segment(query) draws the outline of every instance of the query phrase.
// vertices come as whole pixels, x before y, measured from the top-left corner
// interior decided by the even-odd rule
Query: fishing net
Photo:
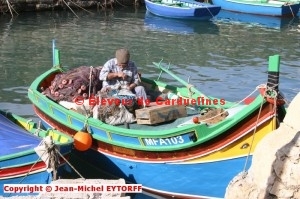
[[[65,101],[72,102],[76,98],[80,96],[84,99],[88,99],[89,95],[96,95],[97,91],[101,90],[102,83],[99,79],[99,75],[102,68],[101,66],[97,67],[82,66],[68,71],[64,73],[56,74],[55,78],[51,81],[51,85],[47,88],[41,88],[43,94],[47,96],[53,100],[57,102],[61,101]]]
[[[108,124],[115,125],[117,125],[127,123],[132,123],[136,121],[135,116],[130,112],[134,112],[136,106],[136,101],[132,99],[132,95],[125,95],[119,96],[115,94],[111,96],[112,92],[108,91],[109,92],[103,92],[103,91],[98,93],[97,97],[99,98],[99,103],[94,107],[93,112],[93,117],[102,121]],[[125,101],[124,100],[126,99],[126,103],[124,103]],[[115,92],[117,91],[113,91],[113,93]]]

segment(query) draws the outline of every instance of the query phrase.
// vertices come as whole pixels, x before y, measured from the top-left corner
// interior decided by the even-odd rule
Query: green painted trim
[[[280,68],[280,56],[278,55],[272,55],[274,56],[269,56],[269,64],[268,71],[271,72],[279,72]]]
[[[61,63],[60,62],[60,51],[58,49],[54,49],[54,67],[60,67]]]

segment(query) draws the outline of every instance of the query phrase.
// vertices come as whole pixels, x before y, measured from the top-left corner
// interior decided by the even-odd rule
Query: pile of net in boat
[[[102,92],[98,92],[98,96],[101,99],[108,100],[105,102],[109,102],[110,101],[114,103],[103,103],[96,105],[93,109],[93,118],[98,119],[104,122],[105,123],[112,125],[117,125],[127,123],[132,123],[136,121],[135,117],[133,113],[136,108],[136,104],[137,105],[135,100],[130,101],[130,103],[123,104],[121,101],[122,101],[122,97],[126,97],[121,95],[117,95],[111,96],[111,95],[110,91],[100,91]]]
[[[43,94],[47,96],[53,100],[57,102],[62,101],[66,101],[71,102],[80,96],[85,99],[87,99],[93,95],[95,96],[102,86],[102,82],[99,80],[99,76],[102,66],[96,67],[84,66],[80,66],[80,67],[70,70],[64,73],[60,73],[55,76],[48,88],[41,88]]]

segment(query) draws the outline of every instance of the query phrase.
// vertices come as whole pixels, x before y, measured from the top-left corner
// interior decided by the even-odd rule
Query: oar
[[[175,79],[181,83],[189,89],[192,93],[196,93],[201,96],[205,98],[210,99],[210,98],[205,95],[200,91],[198,90],[192,85],[182,79],[169,70],[165,67],[163,67],[161,63],[153,62],[153,64],[159,68],[161,70],[167,73]]]

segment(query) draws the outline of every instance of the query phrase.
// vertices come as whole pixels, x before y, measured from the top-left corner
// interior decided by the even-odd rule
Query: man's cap
[[[128,63],[128,62],[130,59],[130,54],[128,50],[123,48],[121,49],[116,50],[116,56],[115,54],[118,64],[124,64]]]

